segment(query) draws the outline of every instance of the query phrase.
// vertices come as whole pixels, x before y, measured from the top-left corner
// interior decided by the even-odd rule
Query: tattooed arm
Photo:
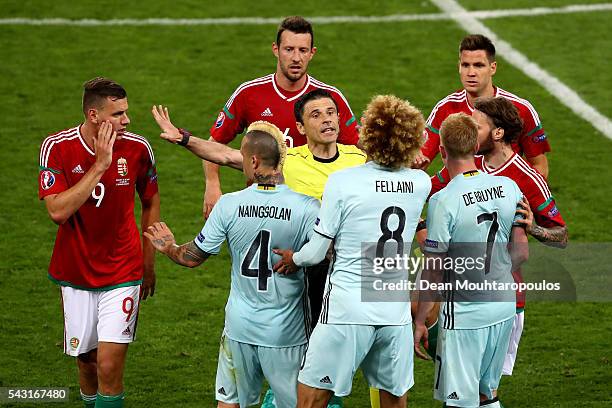
[[[149,227],[143,234],[147,237],[155,248],[166,255],[177,264],[191,268],[201,265],[210,255],[197,247],[195,243],[191,241],[180,246],[178,246],[172,233],[165,223],[161,222],[157,222]]]
[[[563,248],[567,247],[568,237],[568,231],[566,226],[556,226],[547,228],[537,225],[534,219],[533,213],[527,200],[524,199],[518,203],[522,208],[517,208],[517,213],[522,215],[524,219],[518,219],[516,222],[522,225],[526,228],[526,232],[531,235],[539,241],[547,245]]]

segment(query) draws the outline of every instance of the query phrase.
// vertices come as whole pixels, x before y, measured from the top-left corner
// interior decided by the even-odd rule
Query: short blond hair
[[[277,126],[269,122],[265,121],[255,121],[249,125],[245,134],[247,134],[253,131],[258,131],[266,133],[273,137],[277,144],[280,155],[277,168],[278,170],[282,170],[286,157],[287,151],[287,147],[285,141],[284,135]]]
[[[383,166],[395,169],[402,167],[409,167],[412,163],[424,142],[423,132],[426,123],[420,111],[409,103],[393,95],[377,95],[369,103],[363,115],[360,131],[360,142],[363,149],[373,161]]]
[[[478,138],[478,125],[474,119],[464,113],[456,113],[448,116],[442,123],[440,131],[441,142],[450,158],[458,159],[469,158],[474,156]]]

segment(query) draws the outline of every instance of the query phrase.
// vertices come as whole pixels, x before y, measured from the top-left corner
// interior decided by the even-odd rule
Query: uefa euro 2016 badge
[[[122,157],[117,160],[117,170],[119,175],[121,176],[125,176],[128,174],[128,170],[127,161],[125,158]]]
[[[51,171],[47,170],[46,170],[41,173],[41,187],[45,190],[47,190],[53,186],[55,182],[55,177]]]
[[[72,337],[70,340],[70,347],[74,350],[76,350],[79,344],[79,339],[76,337]]]
[[[225,118],[225,115],[223,111],[222,110],[219,114],[215,123],[215,128],[218,128],[222,126]]]

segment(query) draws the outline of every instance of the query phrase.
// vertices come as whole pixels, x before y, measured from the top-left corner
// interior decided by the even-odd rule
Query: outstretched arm
[[[210,255],[197,247],[195,243],[191,241],[180,246],[177,245],[172,232],[164,222],[157,222],[149,227],[144,234],[151,242],[155,249],[163,253],[177,264],[191,268],[198,266],[204,262]]]
[[[242,170],[242,155],[239,150],[235,149],[223,144],[208,140],[206,140],[193,136],[189,136],[186,141],[185,147],[198,157],[216,164]],[[168,108],[161,105],[153,106],[152,111],[153,116],[162,131],[159,137],[175,144],[182,144],[184,136],[172,123],[169,116]]]

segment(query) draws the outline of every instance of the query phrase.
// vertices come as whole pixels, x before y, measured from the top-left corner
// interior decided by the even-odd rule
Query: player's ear
[[[497,142],[502,140],[504,135],[504,129],[499,127],[495,129],[493,133],[494,141],[496,141]]]
[[[477,155],[480,149],[480,144],[477,142],[475,146],[474,153],[474,155]]]
[[[491,75],[494,75],[496,72],[497,65],[495,60],[491,64]]]
[[[318,48],[313,46],[311,49],[311,59],[314,56],[317,50],[317,49]]]
[[[447,156],[444,146],[441,143],[439,146],[439,151],[442,159],[445,160]]]
[[[254,171],[258,169],[261,163],[260,159],[255,155],[252,155],[251,158],[252,167]]]
[[[99,123],[98,113],[97,109],[92,107],[92,108],[87,109],[86,119],[93,123],[94,124],[98,125]]]
[[[276,58],[277,57],[278,59],[279,53],[279,48],[275,41],[274,43],[273,41],[272,46],[272,51]]]
[[[303,124],[299,122],[296,122],[296,126],[298,130],[298,131],[301,135],[305,135],[306,134],[305,129]]]

